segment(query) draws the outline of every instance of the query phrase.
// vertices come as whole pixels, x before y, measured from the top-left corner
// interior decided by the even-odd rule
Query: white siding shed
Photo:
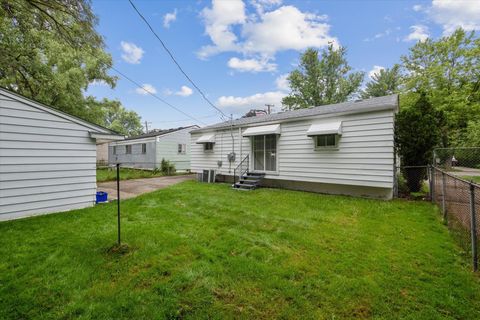
[[[94,205],[96,190],[96,140],[109,141],[123,139],[121,135],[102,127],[90,123],[46,106],[4,89],[0,87],[0,221],[30,216],[87,207]]]

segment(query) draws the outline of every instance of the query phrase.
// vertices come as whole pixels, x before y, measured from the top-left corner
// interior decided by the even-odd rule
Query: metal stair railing
[[[234,170],[234,178],[233,185],[234,187],[237,181],[237,174],[239,179],[246,173],[248,173],[249,165],[249,154],[246,155],[246,156],[238,165]]]

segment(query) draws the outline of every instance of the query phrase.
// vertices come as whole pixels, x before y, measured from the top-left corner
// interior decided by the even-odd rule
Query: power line
[[[223,116],[222,120],[228,119],[227,115],[217,107],[208,99],[204,93],[196,84],[187,74],[180,65],[172,53],[168,48],[163,41],[158,35],[150,24],[142,14],[136,7],[133,3],[132,0],[128,0],[131,5],[140,17],[143,20],[150,30],[159,41],[164,49],[181,72],[186,78],[196,89],[201,95],[206,102],[215,109]]]
[[[179,112],[198,123],[205,125],[207,125],[205,122],[201,121],[194,117],[186,113],[153,93],[147,90],[141,85],[137,82],[129,77],[125,74],[116,68],[113,65],[109,67],[125,79],[129,81],[135,85],[139,88],[143,90],[148,94],[149,94],[163,103],[175,110]],[[84,51],[86,52],[90,55],[95,58],[97,58],[97,56],[93,54],[93,53],[89,51]],[[77,51],[77,47],[76,49],[73,45],[72,48],[76,51]]]
[[[191,119],[185,118],[186,119],[169,120],[153,121],[154,124],[161,123],[171,123],[180,122],[191,121]],[[217,114],[213,114],[213,115],[198,117],[196,118],[199,119],[204,119],[216,117],[219,115]]]
[[[141,85],[137,82],[126,75],[115,67],[111,66],[111,69],[118,73],[120,75],[127,80],[134,84],[139,88],[143,90],[148,94],[149,94],[168,106],[184,115],[193,120],[204,125],[206,125],[206,123],[186,113],[155,94],[146,89]]]

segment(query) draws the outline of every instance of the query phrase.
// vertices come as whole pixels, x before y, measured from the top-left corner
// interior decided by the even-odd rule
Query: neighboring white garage
[[[122,140],[124,137],[112,131],[51,108],[0,87],[0,221],[91,206],[95,203],[96,185],[96,142]]]

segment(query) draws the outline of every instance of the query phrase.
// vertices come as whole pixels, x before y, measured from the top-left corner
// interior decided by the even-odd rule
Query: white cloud
[[[176,21],[177,15],[177,9],[174,9],[174,11],[170,13],[165,14],[163,18],[163,25],[165,28],[169,28],[171,23],[175,21]]]
[[[296,6],[282,6],[268,11],[264,10],[280,5],[282,1],[270,0],[252,0],[252,4],[258,11],[247,16],[244,2],[240,0],[223,1],[213,0],[211,8],[203,8],[201,15],[204,20],[206,32],[213,44],[202,47],[197,54],[201,59],[223,52],[236,52],[244,55],[243,61],[248,61],[249,65],[253,63],[252,58],[261,57],[266,65],[275,59],[275,54],[280,51],[291,50],[301,51],[310,47],[319,48],[327,46],[330,42],[338,46],[338,40],[330,35],[330,25],[326,21],[329,16],[300,11]],[[251,71],[258,72],[258,67],[250,67]],[[232,63],[239,62],[240,58],[236,58]]]
[[[428,27],[427,27],[423,25],[414,25],[410,27],[411,31],[409,35],[404,38],[404,41],[425,41],[429,36],[429,32]]]
[[[263,108],[267,104],[273,104],[276,106],[282,106],[281,99],[287,95],[287,93],[280,91],[273,91],[271,92],[259,93],[249,96],[244,97],[226,96],[222,96],[217,100],[217,104],[219,107],[233,111],[236,113],[242,113],[247,111],[251,109],[259,108]]]
[[[158,93],[157,92],[156,88],[153,85],[149,84],[144,84],[143,83],[142,88],[137,88],[136,87],[135,92],[142,95],[148,95],[149,93],[154,94]]]
[[[289,74],[283,74],[276,78],[275,82],[277,89],[281,90],[282,91],[289,91],[290,89],[288,78]]]
[[[272,8],[272,7],[281,5],[283,1],[281,0],[252,0],[250,1],[252,5],[253,6],[254,6],[256,10],[259,14],[262,14],[265,10],[266,9]]]
[[[382,66],[374,65],[373,67],[368,73],[369,78],[372,79],[375,74],[379,74],[381,70],[385,70],[386,69]]]
[[[283,6],[273,11],[267,12],[261,16],[260,22],[252,22],[245,24],[242,30],[242,35],[246,38],[242,48],[247,52],[258,53],[273,55],[278,51],[287,50],[303,50],[312,47],[320,48],[326,46],[331,42],[338,43],[337,39],[329,35],[330,25],[323,22],[326,17],[302,12],[293,6]]]
[[[103,80],[98,80],[96,79],[89,83],[90,86],[111,86],[108,83]]]
[[[121,46],[123,53],[121,56],[123,60],[129,63],[134,64],[139,64],[142,57],[143,57],[144,51],[143,49],[137,46],[133,43],[126,42],[122,41]]]
[[[181,96],[183,97],[187,97],[193,94],[193,90],[187,86],[182,86],[180,90],[176,92],[175,91],[175,95]]]
[[[205,22],[205,31],[213,43],[212,45],[202,47],[198,54],[202,59],[214,54],[225,51],[235,51],[237,48],[237,37],[232,30],[232,25],[241,24],[246,21],[245,8],[245,4],[240,0],[220,1],[222,0],[212,0],[212,8],[204,8],[201,13],[201,15]]]
[[[456,29],[460,27],[467,31],[480,30],[480,1],[476,0],[433,0],[432,5],[428,10],[429,15],[433,21],[443,26],[444,35],[451,34]]]
[[[372,38],[367,38],[362,41],[369,42],[379,39],[383,37],[385,37],[391,34],[392,30],[389,28],[383,32],[375,34]]]
[[[423,9],[422,5],[418,4],[416,5],[415,5],[411,8],[415,11],[418,12],[422,10]]]
[[[228,62],[228,66],[231,68],[241,72],[268,72],[275,71],[277,66],[276,64],[268,62],[268,59],[240,59],[236,57],[232,57]]]

